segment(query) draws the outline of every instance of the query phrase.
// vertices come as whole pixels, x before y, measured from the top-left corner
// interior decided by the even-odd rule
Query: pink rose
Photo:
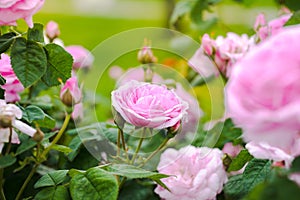
[[[71,45],[73,46],[69,46],[65,47],[66,51],[68,51],[72,56],[74,61],[73,62],[73,69],[85,68],[89,68],[92,66],[94,59],[93,55],[86,49],[83,47],[79,45]]]
[[[270,38],[251,50],[243,59],[234,66],[233,72],[225,89],[226,95],[226,102],[229,115],[238,126],[242,128],[244,132],[243,136],[245,141],[264,142],[274,147],[281,148],[284,152],[289,152],[294,145],[295,141],[299,136],[300,124],[300,86],[299,82],[300,78],[300,58],[298,54],[300,47],[300,26],[292,26],[285,29]]]
[[[56,38],[60,35],[59,25],[54,21],[49,21],[46,26],[46,31],[45,29],[47,37],[51,39],[52,40]]]
[[[60,97],[64,104],[68,106],[73,106],[73,104],[76,104],[80,102],[81,100],[82,95],[81,90],[78,85],[77,77],[76,76],[72,76],[74,77],[69,78],[61,89],[60,93]]]
[[[80,102],[80,103],[74,105],[74,109],[72,113],[72,115],[71,115],[74,120],[81,119],[83,119],[83,103]]]
[[[28,26],[32,28],[33,26],[32,16],[43,6],[44,2],[44,0],[7,0],[3,1],[0,1],[0,26],[5,25],[10,25],[17,26],[16,21],[21,18],[25,20]]]
[[[162,199],[169,200],[210,200],[215,199],[217,195],[222,191],[223,185],[227,180],[227,176],[223,166],[222,158],[223,154],[219,149],[212,149],[205,147],[197,148],[193,146],[187,146],[178,150],[170,148],[165,151],[161,156],[157,169],[159,173],[167,174],[171,176],[161,180],[170,190],[170,192],[160,186],[156,187],[155,191]]]
[[[158,129],[162,129],[174,126],[178,122],[184,117],[188,108],[188,104],[179,98],[173,90],[168,90],[166,86],[164,86],[148,83],[135,81],[133,80],[121,86],[117,89],[112,92],[112,105],[117,112],[123,117],[123,119],[129,123],[138,127],[146,127]]]
[[[213,51],[215,47],[215,41],[210,38],[208,34],[204,34],[202,37],[202,39],[201,44],[205,53],[210,56],[213,54]]]
[[[36,129],[32,128],[23,122],[16,119],[22,119],[22,112],[19,107],[13,104],[7,104],[4,100],[0,100],[0,152],[1,152],[5,142],[6,143],[9,142],[9,138],[10,132],[9,127],[11,126],[28,135],[32,137],[36,132]],[[20,143],[18,136],[18,134],[13,130],[12,134],[12,138],[11,142],[14,143]]]
[[[6,102],[15,102],[20,100],[20,98],[19,93],[23,91],[24,89],[23,85],[21,83],[18,79],[13,70],[10,63],[10,58],[9,56],[5,54],[1,54],[0,65],[0,73],[2,77],[6,80],[6,83],[0,87],[5,90],[5,98]]]

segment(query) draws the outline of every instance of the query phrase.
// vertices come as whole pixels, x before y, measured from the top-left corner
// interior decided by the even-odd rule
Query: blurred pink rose
[[[88,50],[83,47],[79,45],[73,45],[65,47],[66,51],[68,51],[72,56],[74,61],[73,62],[73,69],[86,68],[90,68],[92,65],[94,61],[94,57],[93,56]]]
[[[0,1],[0,26],[5,25],[10,25],[17,26],[16,21],[19,19],[24,19],[26,22],[28,26],[32,28],[33,26],[32,16],[43,6],[44,2],[44,0],[6,0],[4,1]]]
[[[12,127],[16,128],[23,133],[24,133],[32,137],[36,132],[36,129],[32,128],[23,122],[16,119],[22,119],[22,112],[19,107],[13,104],[7,104],[4,100],[0,100],[0,152],[1,152],[5,142],[6,143],[10,141],[9,140],[10,131],[8,127],[12,126]],[[12,134],[12,138],[11,142],[14,143],[20,143],[18,136],[18,134],[13,130]]]
[[[79,103],[81,100],[82,95],[81,90],[78,85],[77,77],[76,76],[72,76],[74,77],[69,78],[61,89],[60,93],[60,97],[64,104],[68,106],[72,106],[75,104]]]
[[[23,85],[21,83],[18,79],[13,70],[10,63],[10,58],[9,56],[5,54],[1,54],[0,65],[0,73],[2,77],[6,80],[6,83],[5,84],[1,86],[5,91],[5,98],[6,102],[15,102],[20,100],[20,98],[19,93],[23,91],[24,89]]]
[[[73,110],[72,115],[71,115],[74,120],[81,119],[83,119],[83,103],[80,102],[80,103],[74,105],[74,109]]]
[[[233,143],[231,142],[229,142],[225,144],[222,150],[222,152],[228,154],[231,158],[232,156],[232,158],[237,156],[243,148],[241,145],[233,145]]]
[[[138,127],[146,127],[158,129],[162,129],[174,126],[178,122],[184,117],[188,108],[188,104],[179,98],[173,90],[168,90],[166,86],[164,86],[148,83],[135,81],[133,80],[121,86],[117,89],[112,92],[112,105],[117,112],[123,117],[123,119],[129,123]]]
[[[109,71],[109,75],[112,79],[117,80],[122,76],[124,72],[122,68],[118,66],[114,66],[110,67]]]
[[[227,176],[223,166],[222,158],[223,154],[219,149],[212,149],[205,147],[197,148],[193,146],[187,146],[178,150],[170,148],[162,153],[157,169],[159,173],[171,175],[170,177],[161,180],[170,190],[170,192],[158,185],[155,191],[162,199],[169,200],[210,200],[215,199],[217,195],[222,191],[223,185],[227,180]]]
[[[52,40],[56,38],[60,35],[59,25],[54,21],[49,21],[46,26],[46,29],[45,29],[47,37]]]
[[[299,68],[300,58],[298,54],[300,47],[300,25],[286,28],[280,32],[251,50],[243,59],[234,66],[233,72],[225,89],[226,95],[226,103],[229,115],[238,126],[242,128],[244,132],[243,136],[245,141],[264,142],[274,147],[281,148],[284,152],[289,152],[294,145],[295,141],[299,136],[300,124],[300,66]]]
[[[291,16],[291,14],[286,14],[278,18],[271,20],[267,25],[264,19],[264,15],[263,14],[259,14],[257,18],[255,23],[255,27],[254,27],[257,32],[258,36],[260,40],[264,40],[268,37],[276,34],[281,30],[283,29],[284,24],[288,21]]]
[[[189,61],[189,65],[197,72],[202,76],[207,77],[213,75],[217,75],[219,70],[224,76],[230,77],[231,72],[233,64],[243,57],[254,44],[253,38],[249,38],[246,34],[240,36],[234,33],[229,32],[226,36],[227,37],[219,36],[215,40],[211,39],[206,33],[203,37],[201,47],[197,50],[193,57]]]

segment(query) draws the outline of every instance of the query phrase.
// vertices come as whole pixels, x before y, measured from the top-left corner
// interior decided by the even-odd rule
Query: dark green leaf
[[[73,57],[60,46],[53,43],[50,44],[48,44],[44,47],[47,53],[48,62],[47,60],[47,71],[43,77],[42,80],[49,86],[55,86],[61,84],[58,80],[59,78],[64,82],[69,78],[71,77],[71,73],[73,61]]]
[[[128,180],[130,181],[126,181],[121,190],[119,195],[118,200],[158,200],[160,199],[159,196],[154,193],[154,187],[156,187],[152,182],[148,183],[145,181],[138,180],[140,181],[132,180]]]
[[[2,84],[3,86],[6,82],[6,81],[0,74],[0,99],[4,99],[4,97],[5,89],[4,91],[1,87]]]
[[[66,187],[62,186],[58,186],[56,187],[48,187],[41,190],[41,191],[37,193],[34,199],[37,200],[67,200],[71,199],[69,193],[68,189]]]
[[[34,23],[34,27],[33,28],[29,28],[28,31],[27,35],[28,39],[29,40],[30,40],[43,43],[44,41],[43,29],[43,25],[38,23]]]
[[[300,11],[296,11],[286,23],[285,26],[293,25],[298,24],[300,23]]]
[[[229,166],[228,170],[226,171],[230,172],[233,171],[237,171],[241,169],[244,165],[252,159],[253,159],[253,156],[249,154],[250,153],[246,150],[242,150],[236,157],[237,158],[234,158]]]
[[[23,85],[26,88],[32,85],[36,82],[45,74],[47,66],[47,58],[45,53],[42,47],[37,43],[32,41],[28,41],[24,38],[17,38],[15,42],[12,47],[11,54],[11,61],[12,67],[16,75]]]
[[[300,7],[299,0],[275,0],[278,1],[282,4],[286,5],[290,10],[296,11],[300,9]]]
[[[290,171],[293,172],[300,172],[300,156],[297,157],[293,160],[292,165]]]
[[[166,185],[163,183],[161,181],[162,178],[166,178],[170,176],[169,175],[157,173],[158,172],[153,172],[145,170],[146,169],[139,168],[135,166],[124,164],[111,164],[113,165],[108,165],[103,168],[115,175],[117,175],[129,178],[129,179],[133,179],[148,178],[156,182],[163,187],[167,189]]]
[[[49,186],[56,186],[64,181],[66,177],[69,170],[59,170],[51,172],[50,172],[44,175],[35,183],[34,187],[35,189],[37,188]]]
[[[300,189],[298,185],[292,181],[284,177],[277,177],[275,180],[270,183],[262,183],[255,187],[245,199],[246,200],[270,200],[268,199],[275,200],[282,200],[286,199],[291,200],[298,200],[300,195]]]
[[[16,33],[12,32],[11,32],[0,36],[0,54],[6,52],[8,50],[15,39]]]
[[[43,120],[45,116],[45,115],[44,111],[40,108],[36,106],[32,105],[30,105],[26,107],[23,111],[23,116],[22,116],[27,122],[31,123],[36,120]]]
[[[118,184],[116,178],[112,175],[105,171],[99,168],[92,168],[88,170],[83,174],[79,173],[73,176],[73,177],[70,182],[70,190],[71,196],[73,200],[91,199],[112,200],[116,200],[118,195]]]
[[[11,155],[4,155],[6,156],[1,156],[0,159],[0,168],[4,168],[10,166],[16,162],[16,158]]]
[[[72,152],[68,154],[68,157],[69,161],[73,161],[76,156],[78,155],[79,151],[80,148],[82,143],[80,138],[79,136],[75,136],[71,141],[69,144],[69,148],[73,151]]]
[[[247,194],[257,185],[261,183],[267,179],[269,177],[270,173],[271,166],[271,162],[267,160],[252,159],[248,164],[245,169],[244,173],[234,176],[230,177],[224,188],[225,195],[230,199],[240,199],[246,195]]]

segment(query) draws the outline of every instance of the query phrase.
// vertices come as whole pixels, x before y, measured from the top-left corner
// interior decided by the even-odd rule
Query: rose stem
[[[163,149],[163,148],[171,138],[166,138],[160,146],[153,152],[152,153],[149,157],[147,157],[145,161],[144,160],[143,164],[142,164],[138,167],[142,167],[151,159],[161,150]]]
[[[139,143],[133,156],[132,161],[131,159],[131,164],[134,164],[136,158],[140,150],[145,136],[146,129],[144,126],[143,131],[141,137],[139,141]]]

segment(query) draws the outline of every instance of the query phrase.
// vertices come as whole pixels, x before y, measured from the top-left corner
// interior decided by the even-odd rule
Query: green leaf
[[[16,162],[16,158],[11,155],[4,155],[6,156],[1,156],[0,159],[0,168],[4,168],[12,165]]]
[[[290,180],[285,177],[276,177],[276,179],[270,183],[262,183],[253,189],[250,193],[244,200],[266,200],[270,199],[275,200],[281,200],[285,199],[292,200],[298,200],[300,195],[300,189],[298,185],[294,182]]]
[[[111,164],[113,165],[109,165],[102,167],[106,170],[115,175],[117,175],[129,178],[130,179],[135,179],[148,178],[156,182],[160,185],[166,189],[168,189],[165,184],[160,181],[162,180],[160,179],[169,177],[169,175],[157,173],[158,172],[153,172],[145,170],[146,169],[139,168],[135,166],[124,164]]]
[[[16,33],[12,32],[11,32],[0,36],[0,54],[1,54],[7,51],[10,47],[14,41],[15,39]]]
[[[180,0],[176,5],[174,9],[171,17],[170,22],[172,25],[181,17],[186,14],[190,12],[197,2],[198,1],[192,0]]]
[[[59,186],[55,187],[48,187],[41,190],[41,191],[37,193],[34,199],[37,200],[67,200],[71,199],[69,193],[68,189],[64,186]]]
[[[49,186],[56,186],[64,181],[66,177],[69,170],[59,170],[51,172],[50,172],[44,175],[35,183],[34,187],[35,189],[37,188]]]
[[[2,84],[3,86],[6,82],[6,81],[0,74],[0,99],[4,99],[5,89],[4,91],[1,87]]]
[[[68,157],[69,161],[73,161],[76,156],[78,155],[79,151],[80,148],[82,143],[80,138],[78,135],[74,137],[69,144],[69,148],[73,151],[72,152],[68,154]]]
[[[42,47],[37,43],[32,41],[28,41],[24,38],[17,38],[15,42],[12,47],[11,54],[11,61],[12,67],[16,75],[23,85],[26,88],[32,85],[36,82],[45,74],[47,66],[47,58],[45,53]]]
[[[44,41],[43,29],[43,25],[39,23],[34,23],[34,27],[33,28],[29,28],[28,31],[27,36],[28,40],[30,40],[43,43]]]
[[[296,11],[300,9],[300,7],[299,0],[275,0],[278,1],[282,4],[286,5],[290,10]]]
[[[230,199],[240,199],[246,195],[247,194],[257,185],[261,183],[266,180],[269,176],[271,167],[271,162],[267,160],[252,159],[248,164],[245,169],[244,173],[234,176],[230,177],[229,180],[225,185],[224,190],[225,196],[226,196]]]
[[[45,115],[44,111],[40,108],[36,106],[32,105],[27,106],[23,111],[23,114],[22,118],[26,120],[27,122],[31,123],[36,120],[40,120],[44,119]]]
[[[21,134],[20,137],[21,143],[18,147],[16,153],[16,155],[19,155],[24,152],[34,147],[35,145],[36,147],[37,142],[35,141],[30,137],[24,134]],[[45,135],[43,141],[45,141],[49,139],[51,137],[57,133],[53,132],[50,132],[52,133],[45,133]]]
[[[74,176],[71,180],[70,183],[70,191],[72,199],[75,200],[90,199],[90,200],[94,199],[109,200],[116,200],[118,195],[118,184],[116,178],[112,175],[105,171],[99,168],[92,168],[88,170],[83,174],[79,173],[75,175]]]
[[[296,11],[286,23],[284,26],[295,25],[296,24],[300,24],[300,11]]]
[[[56,145],[53,145],[52,149],[56,150],[65,154],[68,154],[72,152],[72,149],[66,146],[62,145],[54,144]]]
[[[300,172],[300,156],[297,157],[293,160],[292,165],[290,169],[291,172]]]
[[[249,152],[245,149],[241,151],[236,157],[237,158],[234,158],[229,166],[228,170],[226,171],[230,172],[233,171],[237,171],[244,167],[244,165],[248,162],[253,159],[253,156],[249,154]]]
[[[54,128],[56,123],[55,119],[54,119],[50,116],[48,114],[44,113],[44,117],[45,115],[44,119],[40,120],[37,120],[35,121],[39,126],[40,127],[51,129],[53,129]]]
[[[45,74],[42,78],[43,81],[49,86],[56,86],[60,84],[61,83],[57,80],[60,78],[64,82],[69,78],[71,77],[71,73],[73,61],[73,57],[60,46],[53,43],[49,44],[48,44],[44,47],[47,53],[47,59],[48,57],[47,64],[47,70]]]
[[[120,192],[118,200],[160,200],[160,198],[155,194],[153,190],[156,186],[152,183],[146,180],[143,181],[139,180],[129,180],[124,184]]]

